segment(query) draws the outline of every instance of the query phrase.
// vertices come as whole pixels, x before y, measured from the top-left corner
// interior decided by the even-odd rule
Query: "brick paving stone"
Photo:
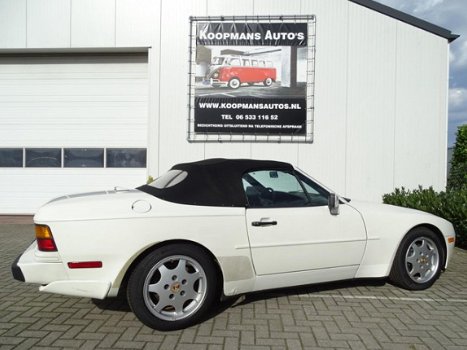
[[[143,349],[144,350],[150,350],[161,349],[161,350],[164,348],[162,348],[160,343],[156,343],[148,342]],[[100,348],[97,350],[101,350]]]
[[[102,340],[99,344],[99,347],[104,347],[109,348],[113,346],[116,342],[118,340],[119,336],[118,334],[106,334]]]
[[[206,344],[178,344],[175,349],[178,350],[204,350],[208,349],[208,345]]]
[[[29,244],[33,236],[33,225],[15,224],[0,224],[0,279],[2,287],[0,291],[0,349],[141,349],[240,350],[349,349],[467,349],[467,251],[456,249],[448,270],[444,272],[432,288],[424,291],[413,292],[400,289],[384,282],[364,281],[344,282],[257,293],[233,300],[230,307],[203,323],[180,331],[164,333],[153,330],[141,324],[121,299],[98,302],[83,298],[76,298],[37,292],[37,287],[11,280],[10,264]]]

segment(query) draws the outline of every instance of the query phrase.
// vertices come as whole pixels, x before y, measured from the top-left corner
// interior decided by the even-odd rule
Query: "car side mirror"
[[[328,204],[329,210],[331,215],[339,215],[339,199],[338,195],[334,193],[330,193],[328,197]]]

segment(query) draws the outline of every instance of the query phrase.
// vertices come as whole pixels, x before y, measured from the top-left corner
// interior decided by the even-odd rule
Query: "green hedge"
[[[451,167],[447,183],[447,190],[458,190],[467,187],[467,124],[458,127],[456,136],[456,140],[453,151],[451,163]]]
[[[456,232],[456,245],[467,250],[467,186],[463,186],[461,189],[444,192],[435,192],[433,188],[423,189],[420,185],[418,189],[411,191],[404,188],[397,189],[392,193],[383,195],[383,203],[422,210],[444,218],[453,224]]]

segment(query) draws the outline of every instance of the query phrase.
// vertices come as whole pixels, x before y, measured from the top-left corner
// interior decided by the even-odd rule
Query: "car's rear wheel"
[[[436,280],[439,276],[444,262],[445,256],[444,248],[440,239],[433,231],[425,227],[419,227],[410,231],[403,239],[396,254],[390,274],[389,278],[395,284],[403,288],[411,290],[422,290],[430,287]]]
[[[237,78],[233,78],[229,80],[228,85],[230,88],[234,89],[238,89],[240,87],[241,83],[239,79]]]
[[[159,248],[148,255],[136,266],[129,279],[127,290],[128,303],[135,314],[145,325],[160,330],[174,330],[187,327],[200,321],[214,301],[217,295],[217,274],[211,259],[198,247],[186,244],[176,244]]]

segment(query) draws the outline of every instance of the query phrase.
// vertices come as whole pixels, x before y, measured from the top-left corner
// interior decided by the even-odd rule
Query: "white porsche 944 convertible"
[[[186,327],[200,321],[212,305],[222,297],[269,289],[347,279],[388,277],[394,284],[407,289],[418,290],[430,287],[446,267],[454,247],[455,233],[452,224],[441,218],[419,211],[385,205],[361,203],[340,197],[289,164],[275,161],[212,159],[177,165],[151,183],[132,190],[119,190],[66,196],[54,199],[42,207],[34,217],[36,240],[12,265],[13,276],[16,280],[40,284],[39,291],[102,299],[115,296],[123,289],[126,293],[130,307],[139,319],[148,326],[161,330],[171,330]]]

